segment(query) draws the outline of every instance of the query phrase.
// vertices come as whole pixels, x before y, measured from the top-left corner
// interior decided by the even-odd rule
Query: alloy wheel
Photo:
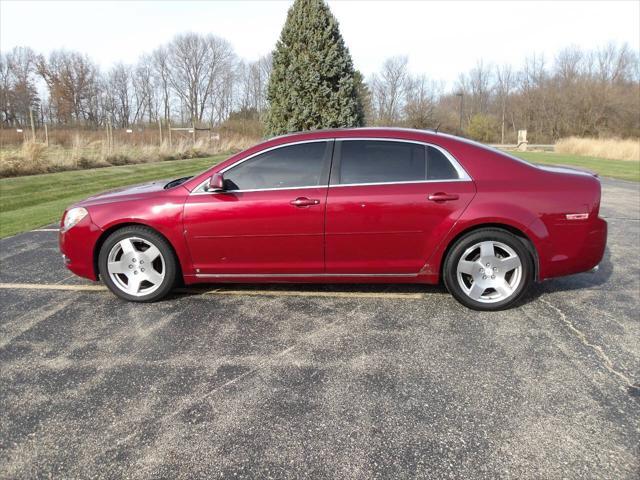
[[[162,284],[166,274],[165,260],[158,247],[148,240],[137,237],[129,237],[121,240],[114,245],[109,252],[107,263],[107,270],[111,280],[117,288],[129,295],[140,297],[155,292]]]
[[[487,240],[475,244],[468,248],[461,256],[457,264],[456,273],[459,286],[466,295],[473,300],[484,303],[495,303],[503,301],[511,297],[517,290],[523,278],[523,269],[521,260],[515,250],[502,242]]]

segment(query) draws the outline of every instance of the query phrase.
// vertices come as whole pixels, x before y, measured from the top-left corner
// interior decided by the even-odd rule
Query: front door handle
[[[428,196],[428,200],[436,202],[441,202],[458,200],[460,195],[456,194],[449,194],[442,192],[436,192],[438,193],[431,194]]]
[[[289,203],[297,207],[305,207],[314,205],[318,205],[321,201],[317,199],[310,199],[306,197],[299,197],[294,200],[293,200]]]

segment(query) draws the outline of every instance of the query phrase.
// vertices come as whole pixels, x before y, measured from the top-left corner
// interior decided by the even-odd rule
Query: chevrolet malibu
[[[274,138],[242,152],[196,176],[135,186],[90,197],[67,209],[62,217],[59,242],[66,266],[77,275],[94,280],[101,279],[114,294],[129,301],[148,302],[163,298],[177,282],[188,284],[214,282],[420,283],[433,284],[442,283],[461,304],[477,310],[496,310],[510,307],[520,301],[532,282],[590,270],[599,264],[606,246],[607,223],[599,217],[601,190],[599,179],[590,173],[568,169],[536,166],[474,142],[436,132],[398,129],[344,129],[300,133]]]

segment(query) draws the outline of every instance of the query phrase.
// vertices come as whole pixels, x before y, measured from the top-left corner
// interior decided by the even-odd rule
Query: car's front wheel
[[[476,310],[498,310],[512,307],[520,300],[533,280],[534,267],[532,257],[522,240],[507,231],[489,228],[472,231],[458,240],[450,250],[445,261],[443,272],[445,285],[450,293],[463,305]]]
[[[130,301],[141,302],[152,302],[160,299],[168,293],[175,283],[177,267],[177,263],[171,247],[163,237],[153,230],[142,226],[130,226],[114,231],[105,241],[100,250],[98,261],[100,275],[103,281],[112,292],[119,297]]]

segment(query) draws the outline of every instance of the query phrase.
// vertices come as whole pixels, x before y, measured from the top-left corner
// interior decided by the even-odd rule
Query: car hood
[[[156,181],[119,188],[91,196],[77,203],[76,206],[89,206],[93,205],[145,198],[156,195],[160,192],[165,192],[165,186],[170,180],[158,180]]]

